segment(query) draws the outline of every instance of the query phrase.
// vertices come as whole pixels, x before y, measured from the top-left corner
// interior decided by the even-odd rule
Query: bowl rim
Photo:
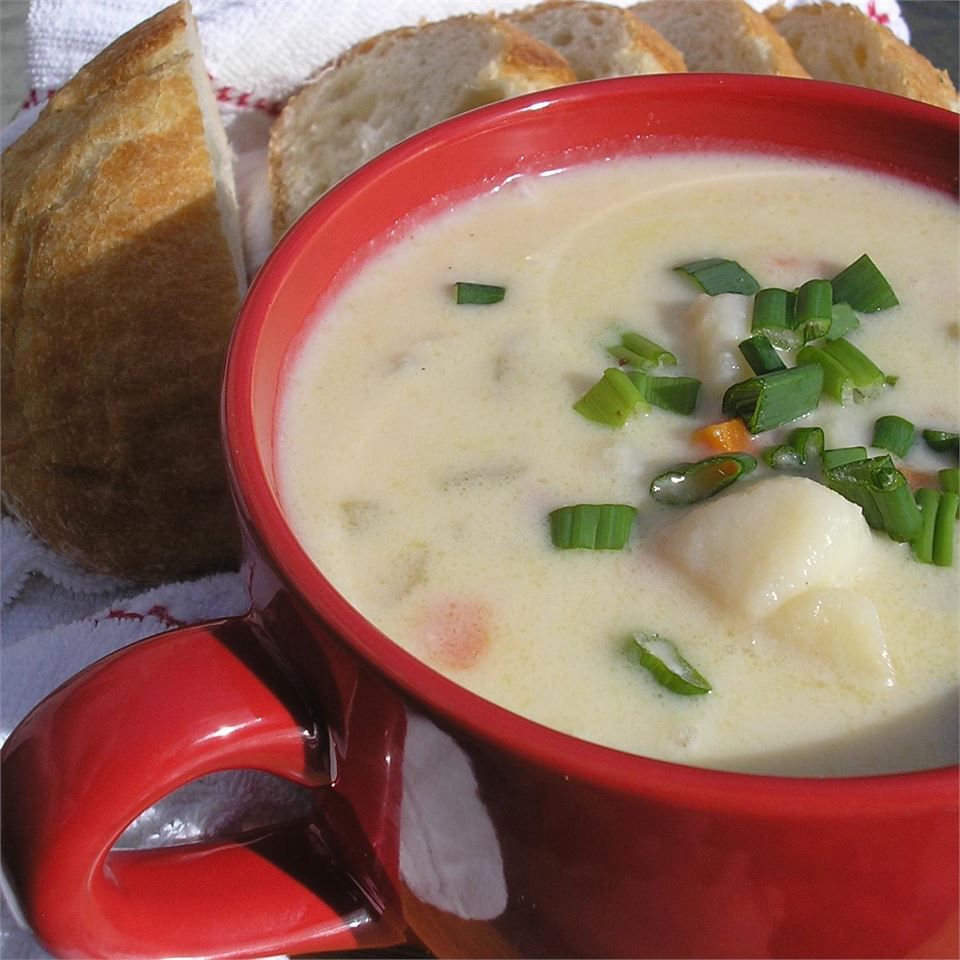
[[[394,165],[408,164],[443,143],[467,137],[521,115],[580,106],[597,96],[625,97],[685,86],[690,96],[797,97],[826,109],[835,101],[885,116],[901,116],[957,132],[958,117],[950,111],[863,88],[812,80],[727,74],[672,74],[597,80],[537,92],[481,107],[424,130],[374,158],[324,194],[287,232],[259,270],[241,306],[227,354],[221,408],[223,442],[230,484],[246,535],[304,606],[408,699],[457,728],[542,768],[622,793],[655,797],[672,805],[706,809],[747,810],[780,816],[790,813],[815,818],[870,809],[891,812],[957,805],[958,765],[909,772],[841,777],[792,776],[735,772],[693,766],[641,756],[596,744],[552,729],[495,704],[465,689],[405,651],[370,623],[338,593],[298,543],[286,521],[258,446],[253,420],[253,374],[266,316],[305,239],[321,227],[329,212],[369,186]]]

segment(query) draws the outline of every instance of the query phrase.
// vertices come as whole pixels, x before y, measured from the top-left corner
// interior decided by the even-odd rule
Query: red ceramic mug
[[[96,664],[53,694],[10,736],[3,753],[3,847],[7,868],[30,924],[54,953],[77,956],[248,956],[422,943],[441,956],[875,957],[958,956],[958,768],[849,779],[792,779],[701,770],[624,754],[551,731],[490,704],[449,682],[390,642],[339,596],[298,545],[278,505],[274,479],[274,424],[281,371],[288,349],[321,296],[330,296],[398,219],[440,197],[466,197],[512,173],[642,150],[728,149],[785,152],[887,171],[957,195],[958,117],[943,110],[854,88],[776,78],[682,75],[602,81],[532,95],[467,114],[406,141],[329,192],[286,236],[254,282],[239,318],[224,378],[223,427],[227,462],[243,529],[252,608],[247,617],[179,630],[134,645]],[[312,814],[304,820],[229,841],[146,851],[110,849],[137,813],[184,783],[208,772],[241,767],[264,769],[312,788]]]

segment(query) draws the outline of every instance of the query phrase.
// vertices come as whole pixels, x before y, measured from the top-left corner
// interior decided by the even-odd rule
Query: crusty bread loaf
[[[780,4],[764,11],[780,34],[788,41],[797,57],[811,76],[819,79],[859,85],[911,98],[956,111],[958,107],[957,91],[946,71],[936,69],[925,57],[853,5],[824,2],[787,9]]]
[[[412,134],[469,109],[513,96],[576,81],[572,69],[556,51],[494,15],[467,14],[419,26],[388,31],[357,44],[323,69],[284,106],[271,131],[269,154],[274,233],[278,238],[316,198],[364,162]]]
[[[606,77],[683,72],[686,68],[681,53],[655,30],[621,7],[592,0],[547,0],[539,4],[507,15],[508,20],[536,38],[554,47],[568,62],[580,81]]]
[[[158,581],[225,567],[237,561],[238,534],[225,483],[219,440],[218,393],[225,347],[245,283],[230,154],[203,63],[190,7],[180,2],[137,26],[101,53],[55,94],[33,126],[2,155],[2,272],[0,278],[2,325],[2,492],[5,507],[46,543],[91,569],[135,580]]]
[[[689,71],[749,73],[801,77],[809,76],[789,46],[766,18],[743,0],[648,0],[630,7],[631,12],[654,28],[681,51]]]

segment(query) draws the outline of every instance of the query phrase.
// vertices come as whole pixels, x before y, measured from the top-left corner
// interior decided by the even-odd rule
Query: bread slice
[[[274,234],[277,238],[324,192],[364,162],[412,134],[469,109],[509,97],[575,81],[573,70],[556,51],[496,16],[467,14],[421,25],[388,31],[359,43],[326,66],[284,106],[271,131],[269,155]]]
[[[764,12],[781,35],[788,41],[798,59],[812,76],[818,79],[853,84],[907,97],[952,110],[958,111],[958,94],[947,72],[937,69],[920,53],[899,39],[889,30],[852,5],[826,2],[799,6],[789,10],[780,4]]]
[[[2,156],[2,269],[0,273],[3,504],[42,540],[90,569],[134,580],[160,581],[235,564],[239,537],[226,486],[219,441],[219,382],[227,341],[245,284],[231,157],[201,56],[200,45],[188,3],[168,7],[115,41],[54,95],[35,123]]]
[[[681,51],[689,71],[746,73],[804,77],[810,76],[795,56],[789,45],[766,18],[743,0],[650,0],[630,7],[631,12],[656,30]]]
[[[652,28],[621,7],[591,0],[547,0],[541,3],[507,15],[509,21],[543,42],[548,43],[565,58],[581,81],[605,77],[684,72],[686,67],[681,53]]]

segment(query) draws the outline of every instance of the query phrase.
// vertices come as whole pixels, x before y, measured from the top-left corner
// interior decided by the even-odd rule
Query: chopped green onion
[[[875,529],[884,529],[891,538],[899,542],[911,542],[921,532],[922,523],[920,511],[903,474],[895,467],[889,454],[870,459],[848,462],[825,470],[826,485],[860,507],[869,525]]]
[[[757,333],[739,344],[740,351],[755,374],[759,375],[785,369],[785,365],[770,340],[765,335]]]
[[[722,258],[708,258],[674,267],[675,271],[688,275],[706,294],[713,296],[726,293],[753,295],[760,289],[760,285],[738,262]]]
[[[638,407],[648,408],[639,390],[621,369],[612,366],[606,370],[600,380],[574,404],[574,409],[587,419],[606,425],[621,426],[625,423]]]
[[[901,417],[894,415],[889,415],[878,418],[874,426],[872,446],[892,452],[901,458],[905,457],[915,442],[916,432],[912,423]]]
[[[695,378],[685,377],[671,377],[653,376],[642,371],[628,371],[627,376],[638,389],[646,402],[660,408],[683,415],[691,415],[695,410],[701,382]]]
[[[923,438],[927,446],[934,451],[945,453],[951,452],[956,453],[960,452],[960,436],[958,433],[931,429],[923,429],[922,434]]]
[[[481,283],[460,281],[454,284],[457,304],[478,304],[483,305],[496,303],[503,300],[506,292],[506,287]]]
[[[562,507],[550,512],[549,517],[552,543],[559,549],[621,550],[629,538],[636,511],[635,507],[622,504],[577,504]]]
[[[838,303],[848,303],[854,310],[870,313],[896,306],[899,302],[889,283],[870,258],[865,253],[832,279],[834,301]]]
[[[692,464],[682,464],[664,472],[653,479],[649,489],[650,495],[658,502],[672,506],[693,504],[714,496],[742,476],[750,473],[756,468],[757,462],[751,455],[742,453],[730,453],[707,458]]]
[[[797,290],[794,321],[792,325],[798,332],[799,339],[802,343],[825,336],[831,328],[833,291],[830,281],[821,279],[814,279],[806,282]]]
[[[765,288],[758,291],[754,299],[751,326],[751,332],[765,332],[778,339],[787,335],[780,332],[792,330],[795,313],[796,294],[780,288]]]
[[[853,400],[871,397],[885,385],[886,380],[884,374],[871,360],[848,341],[843,338],[827,342],[820,346],[806,345],[797,354],[796,361],[800,366],[815,365],[820,367],[824,374],[823,392],[844,406]]]
[[[708,694],[712,688],[710,683],[682,656],[673,642],[652,632],[640,632],[633,635],[628,645],[628,654],[632,654],[638,664],[646,670],[659,685],[674,693],[687,696]]]
[[[754,435],[790,422],[817,408],[823,384],[823,370],[818,364],[811,364],[768,373],[733,385],[725,392],[722,403],[722,410],[727,416],[740,416],[749,430]]]
[[[936,517],[941,497],[940,492],[931,488],[922,488],[917,491],[915,496],[921,515],[921,530],[911,546],[919,562],[931,564],[933,560],[933,548]]]
[[[946,492],[960,493],[960,467],[941,469],[938,473],[941,489]]]
[[[941,494],[935,522],[933,549],[933,563],[938,566],[948,567],[953,565],[954,555],[954,533],[958,512],[960,508],[960,495],[952,492],[945,492]]]
[[[865,447],[861,446],[854,446],[850,447],[828,449],[823,452],[823,464],[825,470],[829,470],[847,463],[855,462],[868,459],[868,453]]]
[[[642,335],[635,333],[629,332],[622,335],[620,345],[608,348],[608,352],[615,357],[635,367],[640,368],[663,365],[677,365],[677,359],[675,355]]]
[[[815,458],[823,458],[825,441],[823,429],[819,427],[802,427],[792,431],[787,442],[766,450],[763,455],[768,465],[775,469],[794,469],[806,465]]]
[[[834,303],[831,312],[831,324],[825,336],[827,340],[835,340],[851,332],[860,326],[860,321],[852,307],[847,303]]]

